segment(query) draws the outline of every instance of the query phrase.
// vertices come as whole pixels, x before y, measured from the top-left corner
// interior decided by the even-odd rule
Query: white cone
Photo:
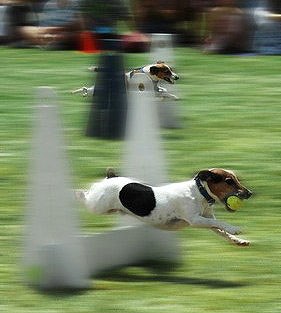
[[[153,82],[144,74],[139,73],[134,75],[130,81],[129,92],[126,137],[123,161],[123,172],[124,176],[131,177],[155,186],[167,183],[167,177],[159,130],[159,124],[157,110],[157,105],[155,101]],[[129,216],[124,216],[120,218],[120,225],[138,225],[135,239],[139,247],[143,249],[139,259],[146,257],[147,258],[156,261],[165,261],[177,263],[179,258],[179,251],[175,234],[170,233],[150,227]]]
[[[159,123],[157,111],[157,106],[155,99],[152,80],[144,74],[140,73],[134,75],[130,81],[128,105],[127,126],[126,130],[124,155],[123,160],[123,172],[124,176],[133,177],[153,185],[158,185],[167,182],[167,178],[164,166],[164,158],[160,142],[159,127]]]
[[[155,33],[151,35],[151,48],[150,55],[151,63],[154,63],[159,60],[163,61],[168,64],[172,66],[174,65],[173,41],[173,37],[172,34],[159,33]]]
[[[75,202],[73,192],[70,187],[70,178],[63,150],[64,146],[59,128],[59,122],[53,89],[46,87],[40,87],[37,92],[38,104],[36,115],[36,124],[33,135],[33,144],[31,170],[29,209],[27,213],[27,225],[24,250],[24,266],[28,282],[41,288],[53,289],[58,288],[88,288],[88,271],[80,241],[77,235],[79,228],[78,218],[74,206]]]
[[[175,64],[173,46],[173,34],[167,34],[155,33],[151,35],[151,38],[150,62],[155,63],[160,60],[173,67]],[[173,99],[167,98],[158,100],[158,111],[159,117],[160,127],[167,128],[181,128],[181,123],[179,118],[180,114],[181,116],[179,107],[178,102]],[[166,88],[168,92],[175,95],[179,97],[178,89],[176,85],[172,85],[164,81],[161,81],[161,85]]]

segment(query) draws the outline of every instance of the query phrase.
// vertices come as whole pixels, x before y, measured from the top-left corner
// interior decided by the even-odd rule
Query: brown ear
[[[159,60],[158,59],[157,64],[164,64],[166,62]]]
[[[208,170],[203,170],[198,173],[198,176],[200,180],[209,182],[218,183],[222,181],[222,176],[218,174],[216,174]]]
[[[157,66],[151,66],[150,69],[150,74],[152,75],[156,75],[158,73],[159,69]]]

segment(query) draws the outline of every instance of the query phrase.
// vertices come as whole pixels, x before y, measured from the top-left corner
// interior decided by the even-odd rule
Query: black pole
[[[123,61],[123,57],[121,53],[111,51],[102,55],[101,54],[97,77],[95,84],[95,89],[90,110],[86,132],[86,136],[108,139],[119,139],[123,138],[125,130],[127,106],[127,98],[125,77]],[[115,50],[117,44],[121,43],[116,40],[107,40],[104,45],[110,45],[111,50]]]

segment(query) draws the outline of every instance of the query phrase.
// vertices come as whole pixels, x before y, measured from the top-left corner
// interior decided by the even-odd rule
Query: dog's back
[[[94,183],[90,188],[85,194],[85,203],[88,208],[98,214],[103,214],[107,213],[109,209],[116,211],[121,209],[120,204],[119,198],[119,194],[123,186],[131,182],[132,180],[128,178],[124,177],[116,177],[112,177],[106,178],[99,182]]]

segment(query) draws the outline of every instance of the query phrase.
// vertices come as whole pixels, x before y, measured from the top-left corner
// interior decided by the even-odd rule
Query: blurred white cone
[[[167,182],[164,163],[164,158],[160,143],[159,124],[157,110],[157,106],[155,99],[152,80],[144,74],[140,73],[134,75],[130,81],[129,91],[128,93],[129,99],[127,118],[127,123],[125,141],[125,148],[123,160],[124,167],[123,172],[124,176],[133,177],[153,185],[158,185]]]
[[[132,177],[149,184],[155,186],[167,183],[167,177],[163,151],[161,147],[161,143],[159,123],[157,111],[157,105],[154,94],[154,87],[152,81],[144,74],[135,74],[130,81],[129,91],[127,123],[123,161],[123,172],[124,176]],[[142,257],[152,253],[154,261],[164,260],[170,262],[178,262],[179,252],[175,234],[170,233],[147,226],[130,216],[124,216],[120,218],[120,225],[139,225],[137,236],[138,246],[145,247]]]
[[[174,57],[173,44],[173,34],[166,34],[156,33],[151,35],[151,41],[150,62],[155,63],[158,61],[162,61],[172,67],[175,65]],[[180,113],[178,102],[173,99],[167,98],[158,100],[158,111],[159,117],[160,127],[167,128],[181,128],[181,123],[179,119]],[[161,85],[166,88],[169,93],[179,96],[178,91],[175,85],[170,84],[164,81],[161,81]]]
[[[159,33],[155,33],[151,35],[151,44],[150,59],[151,63],[155,63],[160,60],[172,66],[174,65],[173,43],[173,38],[172,34]]]
[[[59,122],[55,100],[55,92],[50,87],[40,87],[37,92],[38,105],[36,115],[36,125],[33,134],[33,144],[31,170],[31,177],[27,218],[27,225],[24,250],[24,266],[27,280],[31,284],[44,289],[69,288],[74,289],[85,288],[89,286],[88,278],[89,274],[80,241],[77,235],[79,230],[78,217],[74,208],[75,201],[73,193],[70,187],[70,178],[63,149],[64,146],[59,128]]]

